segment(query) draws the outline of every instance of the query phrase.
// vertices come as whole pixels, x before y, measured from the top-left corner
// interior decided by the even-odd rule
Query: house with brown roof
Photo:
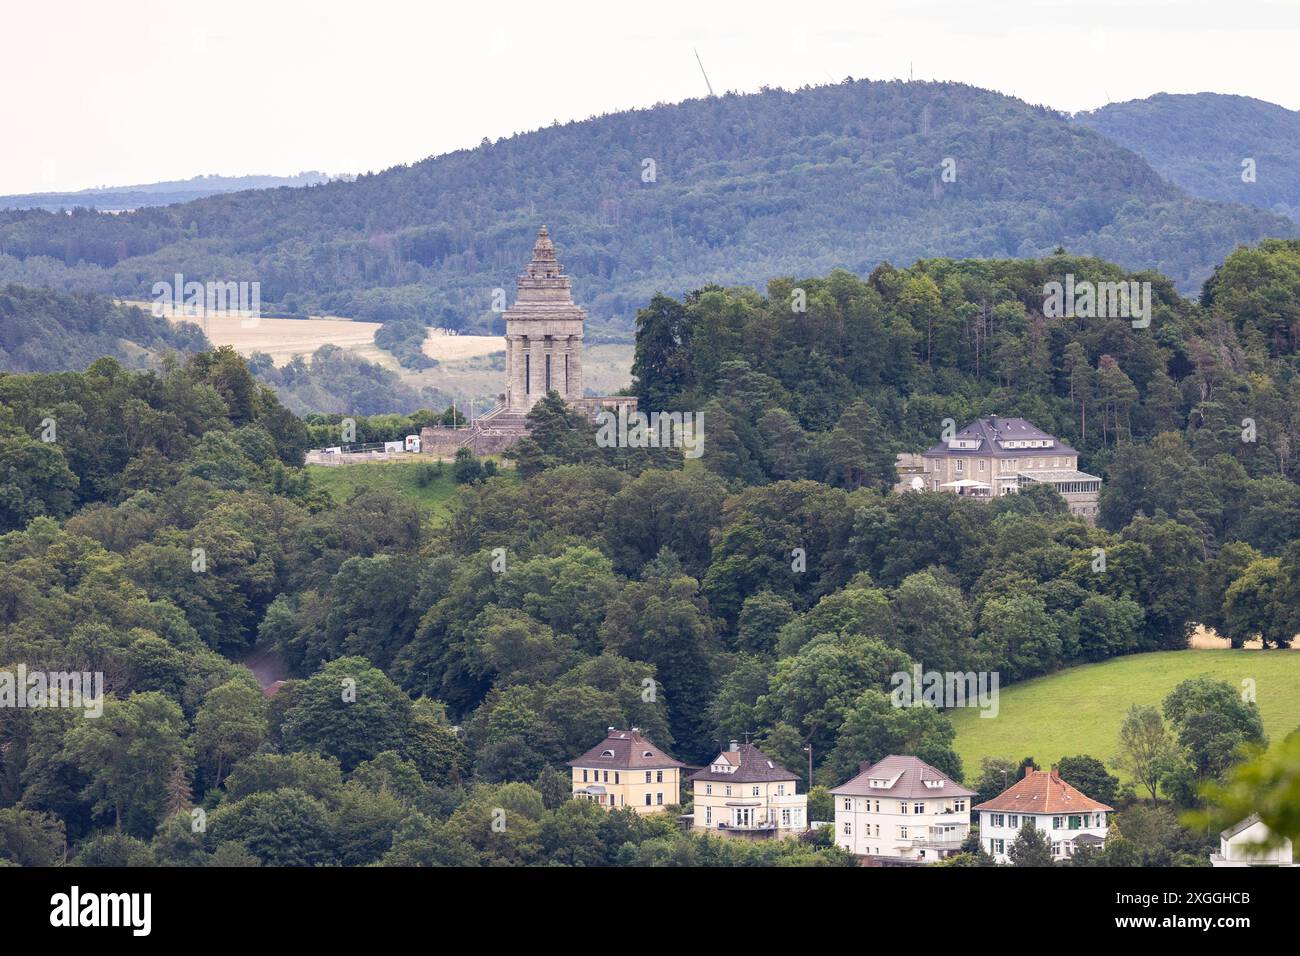
[[[944,491],[981,499],[1016,493],[1033,484],[1050,484],[1063,495],[1071,512],[1095,523],[1102,478],[1078,470],[1078,452],[1023,418],[1006,418],[992,415],[972,422],[959,431],[921,453],[897,456],[899,480],[895,490]]]
[[[680,772],[685,766],[642,735],[636,726],[627,731],[610,727],[604,740],[576,759],[568,762],[572,775],[572,791],[574,798],[588,800],[608,809],[616,807],[630,807],[640,814],[659,812],[680,803]]]
[[[956,853],[970,832],[970,798],[976,794],[950,779],[947,775],[914,756],[890,755],[873,764],[861,763],[859,774],[831,791],[835,808],[835,842],[856,855],[917,863],[930,863]]]
[[[798,835],[807,829],[807,794],[797,794],[798,775],[775,762],[754,745],[733,740],[709,765],[690,776],[694,797],[693,828],[714,835],[749,837],[782,837]]]
[[[1010,847],[1024,826],[1031,823],[1047,837],[1054,858],[1063,859],[1072,856],[1076,847],[1088,844],[1099,846],[1104,843],[1108,830],[1108,815],[1114,809],[1092,799],[1062,779],[1054,766],[1047,772],[1026,767],[1024,777],[998,796],[973,808],[979,815],[981,846],[1000,863],[1009,862]]]

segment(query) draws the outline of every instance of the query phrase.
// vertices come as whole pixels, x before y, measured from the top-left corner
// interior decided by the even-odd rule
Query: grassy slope
[[[955,744],[968,777],[977,773],[983,755],[1017,759],[1030,755],[1043,767],[1063,757],[1086,753],[1108,763],[1116,751],[1119,728],[1127,708],[1133,703],[1161,705],[1166,695],[1182,680],[1206,674],[1241,688],[1243,679],[1253,677],[1267,734],[1273,742],[1300,726],[1300,653],[1281,651],[1186,650],[1135,655],[1074,668],[1002,689],[998,718],[981,718],[974,708],[949,712],[958,735]]]
[[[432,459],[413,462],[367,462],[337,466],[308,466],[313,483],[325,489],[339,502],[346,501],[356,489],[362,486],[389,489],[413,498],[437,520],[445,520],[450,514],[449,506],[457,488],[451,476],[451,464],[444,464],[442,474],[423,487],[418,484],[418,474]]]

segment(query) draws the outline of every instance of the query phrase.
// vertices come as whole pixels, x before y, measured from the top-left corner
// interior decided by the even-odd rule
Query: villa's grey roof
[[[1233,826],[1220,832],[1221,838],[1229,840],[1260,821],[1260,816],[1256,813],[1249,816]]]
[[[938,797],[951,797],[974,796],[975,792],[964,788],[936,769],[918,758],[911,756],[890,755],[870,766],[862,769],[860,773],[840,786],[828,791],[834,795],[857,796],[882,795],[894,798],[932,799]],[[888,787],[871,787],[869,782],[872,778],[894,782]],[[942,787],[927,787],[924,781],[941,781]]]
[[[945,441],[932,446],[923,453],[926,457],[944,456],[967,457],[974,455],[999,458],[1031,456],[1036,453],[1046,455],[1079,455],[1076,450],[1062,443],[1055,437],[1022,418],[1003,418],[993,415],[973,421],[955,434],[954,438],[979,440],[978,448],[971,449],[951,449]],[[1004,441],[1051,440],[1054,444],[1049,448],[1003,448]]]
[[[1075,844],[1096,845],[1101,845],[1105,843],[1105,839],[1094,834],[1082,833],[1072,839]]]
[[[747,743],[738,745],[736,750],[724,750],[706,767],[692,774],[688,779],[693,781],[697,780],[742,783],[754,783],[774,781],[793,781],[799,779],[798,775],[777,764],[754,745]],[[713,771],[713,765],[723,763],[737,767],[734,771],[726,772]]]

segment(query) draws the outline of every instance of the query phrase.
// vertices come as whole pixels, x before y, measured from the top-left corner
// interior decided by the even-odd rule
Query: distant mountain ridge
[[[1144,157],[1159,173],[1197,197],[1252,205],[1300,221],[1300,112],[1250,97],[1204,92],[1195,94],[1159,94],[1143,99],[1111,104],[1097,110],[1074,115],[1073,121],[1096,131]],[[1245,161],[1253,161],[1245,179]]]
[[[774,276],[823,274],[839,266],[864,275],[884,260],[903,265],[925,257],[1034,257],[1057,249],[1097,255],[1134,269],[1157,269],[1191,294],[1234,247],[1266,237],[1300,235],[1295,222],[1259,209],[1198,199],[1161,177],[1145,160],[1058,112],[960,83],[846,81],[836,85],[699,99],[560,124],[347,181],[314,187],[233,193],[120,215],[0,211],[0,279],[140,296],[178,270],[196,280],[259,280],[264,307],[293,313],[320,312],[389,322],[497,329],[493,290],[511,290],[540,223],[548,222],[579,299],[596,319],[628,328],[636,311],[658,290],[677,294],[712,283],[765,285]]]
[[[0,209],[40,209],[52,211],[80,206],[106,212],[116,212],[189,201],[216,194],[246,190],[317,185],[331,180],[326,174],[314,170],[301,172],[293,176],[252,175],[238,176],[202,175],[188,179],[115,187],[98,187],[74,191],[0,195]]]

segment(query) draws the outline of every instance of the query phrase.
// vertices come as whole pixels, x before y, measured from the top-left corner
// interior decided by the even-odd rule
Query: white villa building
[[[754,745],[733,740],[709,765],[688,778],[693,784],[693,828],[714,835],[749,837],[780,837],[795,836],[807,830],[807,795],[797,793],[797,775],[773,761]]]
[[[1294,867],[1292,841],[1286,838],[1279,846],[1265,846],[1271,831],[1255,814],[1220,833],[1220,851],[1211,855],[1210,860],[1213,867],[1277,866]]]
[[[835,801],[835,844],[857,855],[927,863],[956,854],[970,831],[970,798],[976,795],[917,757],[890,755],[872,765],[862,764],[858,775],[830,791]]]
[[[1022,418],[1006,418],[992,415],[977,420],[919,454],[911,453],[897,455],[898,482],[894,490],[943,491],[983,500],[1019,492],[1032,484],[1050,484],[1061,493],[1071,512],[1095,524],[1102,478],[1078,470],[1079,452]]]
[[[1103,845],[1108,829],[1108,815],[1114,809],[1090,798],[1060,778],[1055,766],[1049,771],[1037,771],[1027,766],[1024,777],[997,797],[972,808],[979,813],[980,838],[983,848],[999,863],[1010,863],[1009,850],[1028,820],[1048,838],[1053,858],[1064,859],[1073,855],[1076,845]]]

